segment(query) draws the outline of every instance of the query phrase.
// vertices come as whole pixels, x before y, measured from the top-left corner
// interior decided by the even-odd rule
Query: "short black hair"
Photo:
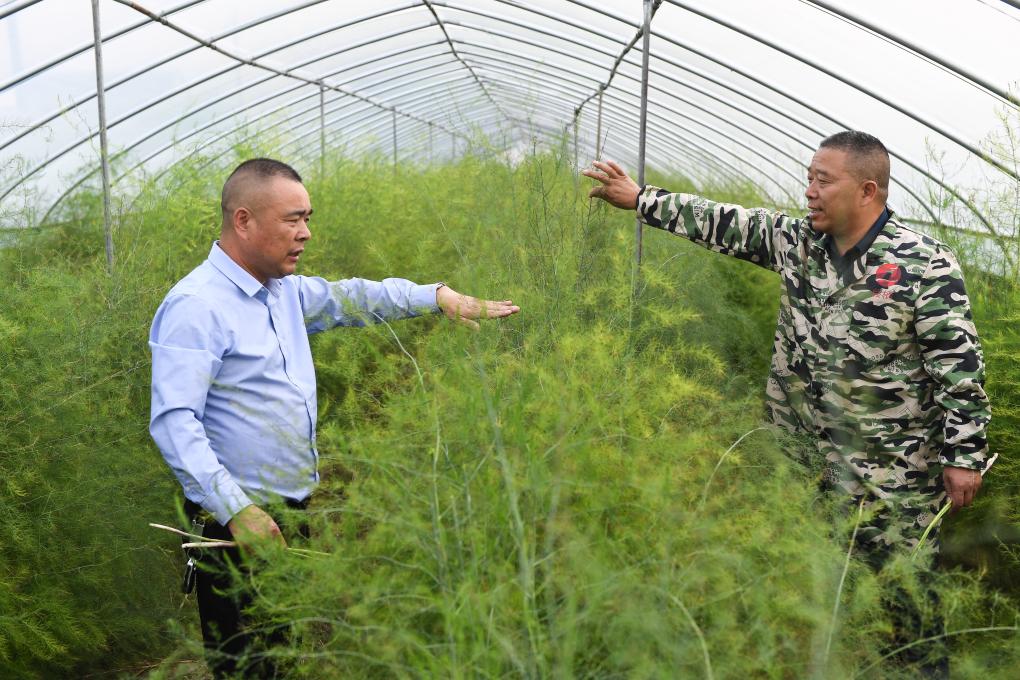
[[[844,151],[851,157],[851,169],[860,180],[873,180],[886,195],[888,192],[890,169],[889,151],[877,137],[865,132],[853,130],[846,130],[832,135],[826,138],[820,143],[819,148],[832,148]]]
[[[246,179],[266,180],[275,177],[281,177],[300,183],[304,182],[296,170],[286,163],[273,159],[259,157],[243,161],[232,172],[225,182],[221,194],[221,208],[224,225],[228,223],[236,206],[237,196]]]

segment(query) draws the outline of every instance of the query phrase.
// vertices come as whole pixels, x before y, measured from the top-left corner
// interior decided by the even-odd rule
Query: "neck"
[[[268,278],[258,273],[248,263],[244,257],[242,250],[239,246],[233,239],[225,238],[222,234],[219,243],[220,248],[239,266],[247,272],[264,286],[267,282]]]
[[[864,212],[858,216],[847,229],[832,235],[833,240],[840,255],[843,255],[861,240],[878,219],[885,209],[885,204],[871,210]]]

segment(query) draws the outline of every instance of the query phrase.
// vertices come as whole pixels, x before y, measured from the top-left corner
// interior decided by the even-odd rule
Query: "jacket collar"
[[[886,254],[894,245],[897,236],[898,222],[895,217],[895,212],[891,206],[887,206],[889,218],[866,252],[858,256],[853,262],[851,268],[852,274],[848,283],[844,282],[831,260],[827,241],[832,237],[826,234],[814,240],[811,245],[810,280],[812,285],[823,299],[828,299],[850,286],[857,284],[863,279],[873,274],[886,260]]]

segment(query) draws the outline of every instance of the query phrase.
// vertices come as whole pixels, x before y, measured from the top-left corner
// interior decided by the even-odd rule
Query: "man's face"
[[[808,202],[809,214],[812,228],[819,232],[839,236],[846,232],[852,225],[852,221],[859,209],[859,190],[862,184],[848,169],[848,154],[843,150],[824,147],[815,152],[808,171],[808,183],[805,193]]]
[[[308,224],[312,210],[308,193],[301,183],[281,177],[273,177],[263,185],[251,207],[245,244],[245,259],[255,277],[264,282],[269,278],[280,278],[294,273],[305,243],[311,236]]]

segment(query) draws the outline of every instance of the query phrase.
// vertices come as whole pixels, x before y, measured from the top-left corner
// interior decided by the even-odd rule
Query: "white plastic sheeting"
[[[256,151],[270,148],[306,173],[316,169],[322,146],[351,153],[395,153],[399,163],[436,163],[468,150],[518,155],[537,145],[563,144],[582,166],[598,153],[634,169],[637,164],[642,49],[639,36],[642,0],[304,0],[143,0],[99,0],[107,121],[115,188],[127,178],[150,176],[197,152],[212,156],[238,142]],[[990,198],[1016,187],[1016,167],[988,156],[990,138],[1004,135],[1004,116],[1017,132],[1017,106],[1008,99],[1020,62],[1020,3],[1000,0],[724,0],[665,0],[652,21],[646,162],[650,168],[687,175],[700,185],[730,181],[752,182],[781,206],[800,205],[805,167],[820,138],[847,127],[879,135],[894,154],[892,204],[911,217],[947,219],[980,232],[1015,238],[1017,224],[1003,224],[987,210]],[[0,4],[0,227],[17,227],[41,220],[72,186],[99,181],[98,109],[91,4],[82,0],[16,0]]]

